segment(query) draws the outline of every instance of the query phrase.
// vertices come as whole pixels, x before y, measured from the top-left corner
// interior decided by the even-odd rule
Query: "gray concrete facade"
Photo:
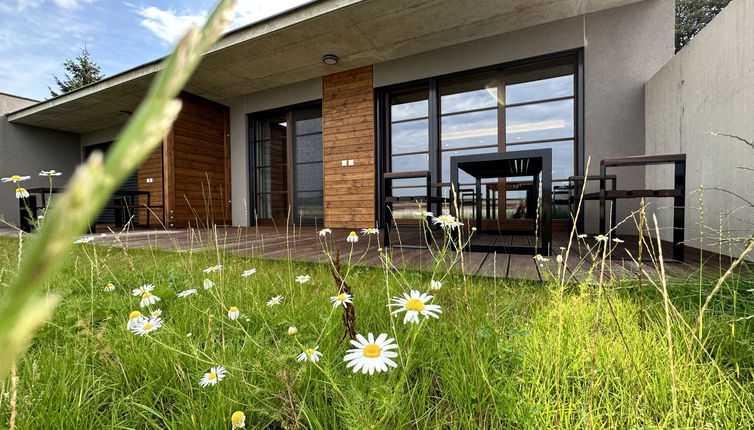
[[[754,227],[754,210],[741,199],[723,190],[736,194],[750,201],[754,201],[754,172],[738,167],[754,168],[754,148],[730,138],[711,135],[716,132],[737,135],[750,141],[754,139],[754,55],[754,29],[750,24],[754,19],[754,2],[747,0],[734,0],[646,84],[646,154],[687,153],[687,187],[686,234],[687,244],[716,252],[736,254],[737,248],[719,247],[718,231],[723,229],[723,235],[744,236],[749,235]],[[673,173],[661,167],[646,170],[646,182],[649,187],[668,188],[671,183]],[[656,210],[660,225],[671,226],[671,215],[668,200],[656,202]],[[703,187],[703,218],[700,196]],[[670,231],[663,231],[665,238],[670,238]]]
[[[38,176],[40,171],[53,169],[62,172],[61,176],[53,178],[56,186],[63,186],[72,175],[76,167],[80,162],[80,143],[78,134],[69,133],[18,124],[9,123],[6,116],[0,116],[0,176],[7,177],[15,174],[32,176],[30,180],[24,181],[21,185],[26,188],[49,186],[48,178]],[[18,199],[15,198],[15,189],[12,183],[1,183],[0,188],[0,216],[13,225],[18,225],[20,221]]]

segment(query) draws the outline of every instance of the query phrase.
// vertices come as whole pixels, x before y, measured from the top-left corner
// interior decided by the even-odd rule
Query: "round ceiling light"
[[[337,56],[333,54],[325,54],[322,59],[323,63],[329,65],[335,65],[337,64],[339,60]]]

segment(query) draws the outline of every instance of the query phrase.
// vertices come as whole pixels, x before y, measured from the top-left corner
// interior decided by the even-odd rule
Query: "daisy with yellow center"
[[[87,244],[92,241],[94,240],[94,238],[90,236],[86,236],[88,237],[82,237],[74,241],[74,244]]]
[[[208,279],[204,279],[203,282],[203,286],[205,290],[208,289],[209,289],[215,286],[215,284],[212,280]]]
[[[195,289],[187,289],[177,293],[177,297],[184,298],[196,293],[198,291]]]
[[[402,312],[406,312],[403,322],[405,324],[409,322],[414,323],[419,323],[419,315],[425,316],[425,318],[433,317],[439,319],[438,313],[442,313],[441,306],[427,303],[434,297],[412,289],[409,294],[404,293],[402,297],[393,297],[391,300],[393,303],[387,305],[397,307],[397,309],[391,312],[391,316]]]
[[[332,230],[328,228],[322,228],[318,233],[319,236],[325,236],[328,234],[332,233]]]
[[[228,318],[232,320],[236,320],[240,315],[240,312],[238,308],[234,306],[232,307],[230,307],[228,311]]]
[[[138,296],[150,292],[154,290],[155,286],[151,284],[145,284],[141,286],[132,290],[133,297],[134,296]]]
[[[25,188],[21,187],[17,187],[15,191],[15,196],[17,199],[28,198],[30,195],[28,191]]]
[[[442,228],[448,228],[453,229],[458,226],[463,225],[462,223],[458,222],[454,216],[446,214],[440,216],[432,219],[433,224],[438,225]]]
[[[160,317],[162,314],[162,310],[160,309],[156,309],[152,311],[151,312],[151,316],[156,317]]]
[[[10,183],[8,182],[18,183],[18,182],[30,179],[30,176],[12,175],[13,176],[3,178],[0,180],[4,183]]]
[[[361,233],[365,235],[374,235],[379,233],[379,229],[375,228],[363,228],[365,229],[361,229]]]
[[[548,258],[544,257],[540,254],[537,254],[533,257],[536,262],[541,266],[544,265],[542,264],[549,261],[549,259]]]
[[[432,217],[434,216],[433,212],[423,211],[425,210],[414,211],[413,215],[421,218]]]
[[[134,334],[142,336],[154,331],[160,328],[162,324],[161,318],[157,317],[152,317],[147,321],[146,318],[133,328],[131,330]]]
[[[140,307],[145,307],[150,306],[161,300],[159,297],[149,292],[147,292],[141,295]]]
[[[211,385],[215,385],[224,379],[227,372],[223,366],[217,366],[211,368],[209,372],[205,373],[201,379],[199,385],[202,387],[206,387]]]
[[[318,351],[318,346],[314,347],[316,348],[311,348],[307,349],[297,356],[297,361],[299,362],[308,361],[316,363],[322,357],[322,353]]]
[[[231,418],[232,430],[236,429],[245,428],[245,414],[241,411],[235,411],[231,416]]]
[[[139,311],[132,311],[129,315],[129,319],[127,324],[127,328],[129,331],[149,320]]]
[[[430,285],[430,290],[433,291],[439,291],[442,287],[442,282],[437,280],[431,280]]]
[[[306,274],[304,275],[300,275],[296,277],[296,282],[302,284],[309,282],[311,278],[310,275]]]
[[[352,302],[352,295],[344,292],[336,296],[329,297],[333,304],[333,307],[337,307],[341,305],[345,308],[347,308],[347,304]]]
[[[204,273],[214,273],[219,271],[222,270],[222,266],[221,264],[217,264],[219,265],[211,266],[203,270]]]
[[[59,172],[55,170],[51,170],[47,171],[43,170],[39,173],[39,176],[44,176],[49,177],[58,176],[62,175],[62,172]]]
[[[608,239],[608,237],[604,235],[600,234],[594,237],[597,242],[606,242]]]
[[[109,292],[111,292],[115,290],[115,287],[113,283],[112,282],[108,282],[104,288],[104,291]]]
[[[283,296],[281,295],[280,295],[272,297],[267,303],[266,302],[267,306],[272,306],[279,305],[281,302],[283,298]]]
[[[356,339],[350,341],[355,348],[349,349],[343,359],[347,364],[347,368],[353,368],[354,373],[360,371],[364,374],[368,373],[371,375],[377,372],[388,371],[388,366],[397,367],[397,365],[391,358],[397,357],[397,352],[390,350],[398,348],[392,337],[388,339],[387,334],[382,333],[375,339],[372,333],[368,333],[366,338],[360,334],[356,334]]]
[[[351,231],[348,236],[346,240],[350,243],[354,243],[358,242],[359,239],[358,236],[355,231]]]
[[[244,277],[248,277],[256,273],[256,269],[255,268],[251,268],[253,269],[244,270],[241,276]]]

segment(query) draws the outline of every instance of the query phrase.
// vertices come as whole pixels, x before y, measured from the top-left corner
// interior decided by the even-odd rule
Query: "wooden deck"
[[[221,227],[216,230],[188,229],[164,231],[133,231],[121,234],[116,242],[110,234],[105,238],[95,235],[95,243],[133,248],[160,248],[180,251],[212,249],[219,248],[237,255],[273,259],[292,259],[297,261],[326,262],[323,239],[313,227],[291,227],[287,230],[279,227]],[[446,259],[444,267],[453,271],[464,271],[468,274],[488,277],[545,280],[557,272],[556,254],[568,247],[568,234],[556,232],[553,237],[553,254],[548,262],[538,264],[532,255],[519,255],[467,252]],[[600,275],[607,278],[636,278],[639,269],[630,256],[638,257],[638,237],[622,237],[623,243],[610,242],[615,249],[603,265],[601,256],[594,255],[586,247],[595,245],[596,241],[591,236],[577,245],[575,240],[568,257],[567,276],[571,281],[582,282],[599,279]],[[403,248],[391,248],[389,254],[395,267],[416,270],[431,270],[436,257],[427,249]],[[384,263],[378,251],[381,239],[380,235],[365,236],[359,233],[359,241],[353,247],[352,261],[364,266],[381,267]],[[666,273],[678,277],[689,276],[701,267],[699,250],[687,248],[687,262],[666,262]],[[477,243],[498,244],[531,245],[531,238],[523,235],[479,235],[474,238]],[[336,229],[326,237],[330,249],[340,248],[341,255],[346,258],[352,246],[345,240],[350,230]],[[729,258],[710,253],[704,253],[705,269],[711,275],[717,274],[720,267],[726,267],[731,262]],[[649,261],[645,249],[645,270],[656,274],[657,268]],[[671,254],[670,243],[663,243],[663,254],[667,260]],[[401,232],[403,243],[409,243],[408,233]]]

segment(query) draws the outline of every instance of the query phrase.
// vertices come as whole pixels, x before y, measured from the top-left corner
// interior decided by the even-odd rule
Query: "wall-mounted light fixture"
[[[339,59],[336,55],[332,54],[325,54],[322,59],[323,63],[327,65],[335,65],[338,63]]]

